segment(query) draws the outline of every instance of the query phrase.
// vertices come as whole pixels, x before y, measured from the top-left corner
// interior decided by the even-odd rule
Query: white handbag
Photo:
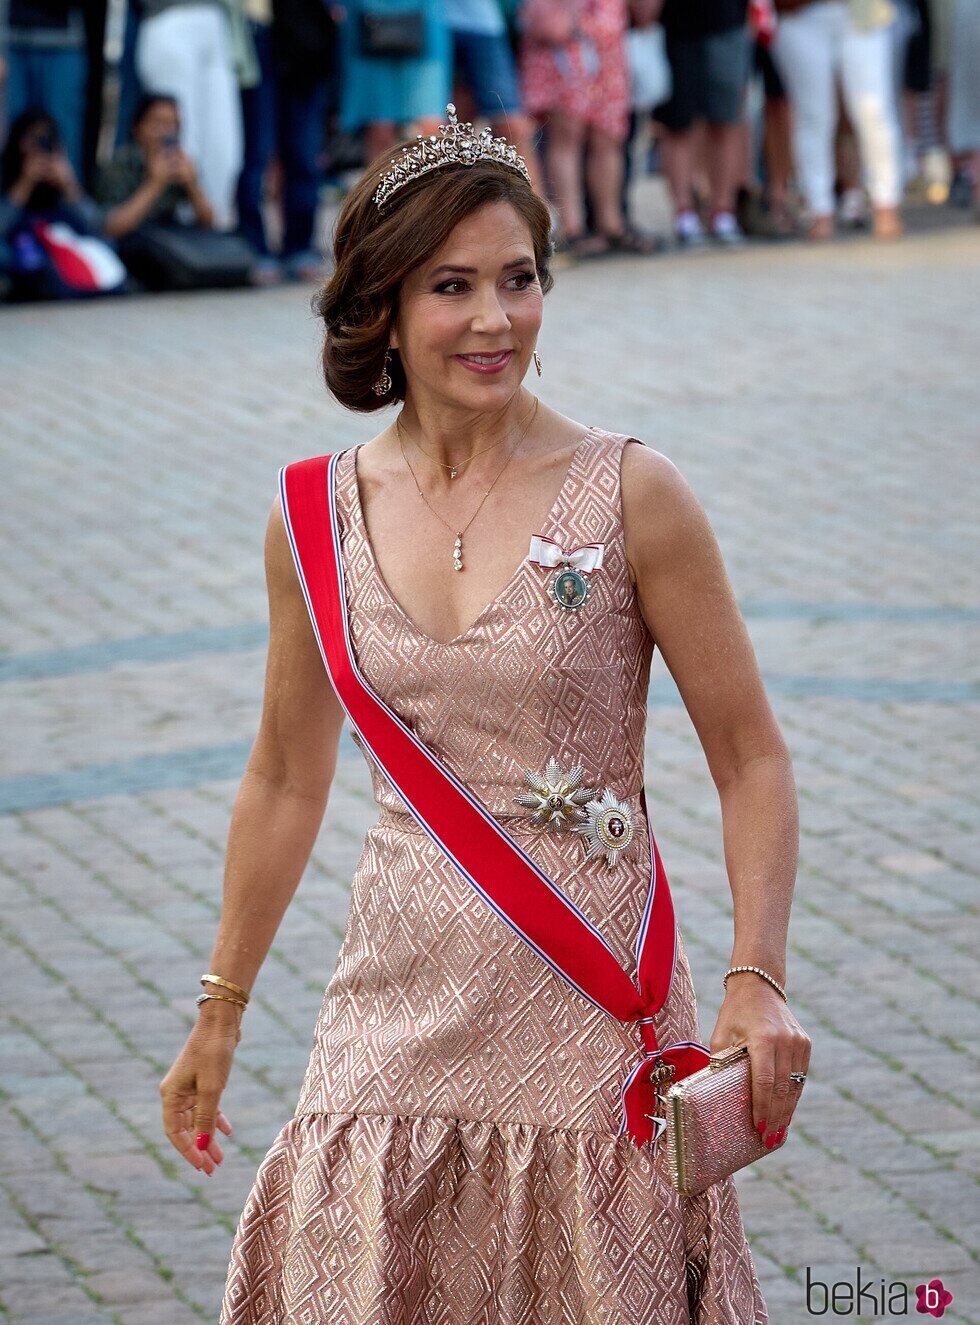
[[[632,88],[631,97],[631,108],[637,111],[647,111],[669,99],[672,91],[672,73],[666,50],[664,29],[658,24],[652,24],[644,27],[629,29],[626,34],[628,61]]]

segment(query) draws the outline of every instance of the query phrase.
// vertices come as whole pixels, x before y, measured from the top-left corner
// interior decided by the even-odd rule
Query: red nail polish
[[[775,1134],[770,1133],[765,1136],[765,1140],[764,1142],[767,1148],[771,1148],[775,1143]]]
[[[766,1124],[766,1120],[764,1119],[757,1124],[757,1129],[761,1136],[765,1132]]]
[[[779,1128],[776,1133],[776,1141],[781,1142],[786,1132],[786,1126],[784,1125]]]
[[[195,1140],[196,1148],[199,1150],[206,1150],[210,1141],[210,1133],[198,1133]]]

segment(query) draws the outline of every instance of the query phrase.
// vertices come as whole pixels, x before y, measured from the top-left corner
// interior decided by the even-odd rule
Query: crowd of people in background
[[[750,238],[828,240],[842,227],[865,227],[885,241],[903,233],[902,207],[909,194],[980,208],[980,0],[0,0],[0,87],[6,126],[0,169],[0,293],[13,300],[323,279],[329,260],[317,242],[317,214],[325,185],[342,192],[346,178],[387,151],[405,134],[436,132],[453,100],[463,120],[486,123],[517,146],[553,215],[556,252],[569,263],[618,252],[647,257],[668,247],[734,246]],[[673,208],[669,235],[651,235],[633,223],[630,203],[640,141],[644,170],[662,172]]]

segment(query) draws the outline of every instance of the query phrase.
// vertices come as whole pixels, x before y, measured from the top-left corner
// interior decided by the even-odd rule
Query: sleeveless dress
[[[298,1105],[259,1167],[234,1238],[219,1325],[768,1325],[769,1320],[730,1176],[696,1197],[680,1198],[670,1181],[664,1141],[653,1152],[617,1131],[621,1118],[620,1087],[643,1050],[637,1026],[619,1022],[576,992],[494,912],[421,829],[355,735],[370,768],[380,818],[368,832],[352,880],[349,916],[335,971],[326,988]],[[358,496],[355,448],[341,454],[335,473],[351,642],[363,676],[598,928],[635,981],[634,950],[650,880],[650,846],[642,802],[648,682],[653,648],[625,562],[619,477],[625,436],[592,427],[577,445],[551,512],[538,532],[568,547],[602,541],[605,555],[580,610],[564,610],[549,593],[555,571],[526,559],[468,629],[449,642],[435,641],[413,625],[390,593],[374,559]],[[566,769],[581,763],[588,787],[608,787],[631,811],[636,837],[611,868],[572,829],[544,830],[512,798],[526,790],[521,770],[542,771],[551,755]],[[670,994],[654,1021],[659,1044],[701,1039],[690,970],[678,922],[678,952]]]

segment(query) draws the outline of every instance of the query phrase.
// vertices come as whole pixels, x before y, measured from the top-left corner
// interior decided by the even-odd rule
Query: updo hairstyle
[[[398,350],[391,350],[388,366],[393,388],[381,398],[371,390],[383,371],[391,327],[397,315],[400,285],[407,275],[435,255],[461,220],[487,203],[508,202],[527,225],[531,236],[538,279],[544,294],[555,284],[549,265],[554,252],[550,236],[552,221],[548,207],[517,172],[489,160],[442,166],[402,186],[380,211],[372,198],[391,157],[417,141],[408,138],[371,164],[344,200],[335,225],[333,245],[334,271],[313,299],[313,310],[324,322],[323,369],[327,389],[348,409],[366,413],[384,408],[405,398],[406,381]]]

